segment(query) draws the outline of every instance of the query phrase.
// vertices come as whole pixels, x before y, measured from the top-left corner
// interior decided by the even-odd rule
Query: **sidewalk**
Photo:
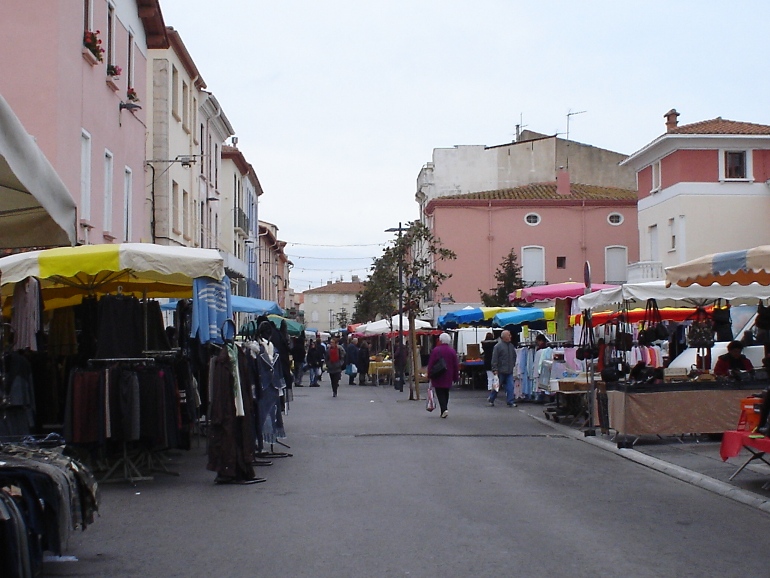
[[[730,477],[751,455],[745,450],[737,457],[724,462],[719,455],[720,441],[714,441],[705,436],[689,435],[681,438],[672,436],[654,437],[645,435],[637,441],[632,449],[618,449],[612,436],[603,434],[598,431],[596,436],[585,436],[580,427],[565,425],[544,419],[544,405],[529,403],[519,404],[519,409],[533,418],[567,435],[581,440],[668,475],[718,494],[770,513],[770,467],[756,459],[731,481]]]

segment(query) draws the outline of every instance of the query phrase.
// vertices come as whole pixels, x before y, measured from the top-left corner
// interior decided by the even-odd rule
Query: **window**
[[[545,283],[544,248],[536,246],[522,247],[522,257],[521,278],[528,284],[540,284]]]
[[[92,16],[93,12],[92,5],[92,0],[84,0],[84,31],[92,31],[92,20],[93,20]]]
[[[557,256],[556,261],[556,265],[557,269],[566,269],[566,256]]]
[[[347,295],[343,295],[342,301],[345,305],[346,304],[349,302],[349,296]]]
[[[185,237],[189,237],[190,226],[189,217],[189,195],[187,191],[183,190],[182,199],[183,199],[182,212],[182,232]]]
[[[82,220],[89,221],[91,217],[91,135],[84,130],[81,130],[81,157],[80,216]]]
[[[190,132],[189,123],[189,88],[186,82],[182,81],[182,124],[185,131],[189,133]]]
[[[660,190],[661,182],[661,164],[659,160],[651,165],[652,170],[651,181],[651,188],[650,192],[656,192]]]
[[[607,218],[609,224],[614,225],[612,226],[617,226],[623,223],[624,219],[623,215],[619,213],[610,213]]]
[[[336,303],[336,295],[329,295],[328,302],[331,303]]]
[[[113,154],[107,150],[104,157],[104,192],[103,231],[108,233],[112,231],[112,218],[113,210],[112,206],[113,190],[114,162]]]
[[[134,87],[134,42],[134,36],[132,32],[129,32],[128,39],[127,66],[126,76],[127,80],[127,87],[132,88]]]
[[[536,226],[537,225],[541,222],[541,218],[539,214],[535,213],[528,213],[525,217],[525,221],[528,225],[532,226]]]
[[[106,63],[109,65],[115,65],[115,52],[114,48],[115,44],[115,6],[110,3],[108,7],[107,24],[106,49]]]
[[[316,322],[316,324],[319,320],[319,316],[318,312],[314,310],[313,312],[312,310],[311,318],[312,322]]]
[[[172,212],[171,219],[172,229],[174,233],[180,234],[179,225],[179,186],[177,182],[172,181]]]
[[[172,84],[171,89],[172,111],[173,116],[178,120],[180,120],[179,109],[179,75],[178,71],[175,66],[172,65],[172,76],[171,80]]]
[[[659,261],[658,240],[658,234],[657,225],[653,225],[648,227],[648,237],[650,252],[649,261]]]
[[[191,120],[190,125],[192,130],[193,136],[193,140],[197,145],[199,141],[197,136],[197,132],[194,130],[197,125],[197,113],[198,103],[197,98],[193,97],[192,99]]]
[[[670,241],[669,250],[676,250],[676,224],[674,218],[670,218],[668,221],[668,225]]]
[[[124,215],[123,222],[123,242],[130,242],[132,232],[131,228],[132,206],[132,187],[133,185],[132,172],[130,168],[126,166],[124,173],[124,196],[123,211]]]
[[[746,151],[725,151],[724,155],[725,171],[725,178],[730,179],[746,179],[747,177]]]
[[[319,298],[318,295],[313,295],[312,298],[312,303],[317,304],[319,302]]]
[[[609,246],[605,248],[605,272],[606,278],[604,282],[614,284],[621,284],[626,282],[627,278],[627,248],[622,246]]]

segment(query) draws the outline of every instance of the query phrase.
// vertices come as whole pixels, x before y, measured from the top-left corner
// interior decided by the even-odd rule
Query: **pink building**
[[[557,182],[529,184],[515,188],[434,198],[426,204],[424,218],[443,246],[456,252],[457,260],[440,262],[439,269],[453,275],[441,285],[434,301],[440,302],[450,297],[457,303],[479,303],[479,290],[488,292],[497,285],[494,274],[504,257],[514,248],[525,282],[532,284],[558,283],[571,280],[582,281],[585,261],[591,262],[593,282],[619,283],[626,280],[626,268],[629,260],[638,260],[637,200],[636,191],[618,188],[569,183],[568,173],[562,169],[557,176]]]
[[[79,2],[64,0],[2,0],[0,9],[0,91],[53,166],[78,205],[78,243],[96,243],[150,240],[149,225],[145,218],[145,142],[149,103],[145,102],[147,70],[147,47],[168,47],[166,31],[158,0],[86,0]]]
[[[666,132],[629,157],[622,164],[635,170],[637,174],[639,205],[640,262],[631,266],[634,279],[663,278],[663,268],[711,253],[743,249],[770,243],[770,230],[767,226],[767,218],[770,213],[770,126],[718,118],[682,125],[678,124],[679,112],[672,110],[665,114]]]

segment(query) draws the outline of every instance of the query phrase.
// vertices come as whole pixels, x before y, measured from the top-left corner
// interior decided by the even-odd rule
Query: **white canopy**
[[[393,332],[398,332],[399,328],[399,315],[395,315],[390,319],[384,319],[377,321],[368,323],[357,328],[356,333],[366,336],[386,334]],[[431,327],[430,323],[415,318],[415,329],[426,329]],[[409,330],[409,321],[407,316],[402,316],[402,326],[405,333]]]
[[[0,247],[6,248],[72,246],[76,243],[76,203],[55,170],[5,100],[0,94]]]
[[[755,302],[759,299],[770,299],[770,287],[754,283],[746,286],[733,285],[723,286],[716,284],[707,287],[696,285],[685,287],[674,286],[666,287],[666,281],[653,281],[653,282],[625,284],[615,288],[607,289],[582,296],[578,298],[578,305],[581,310],[606,308],[627,301],[643,302],[651,298],[656,300],[660,306],[693,306],[702,305],[720,298],[729,300],[736,304],[740,303]]]

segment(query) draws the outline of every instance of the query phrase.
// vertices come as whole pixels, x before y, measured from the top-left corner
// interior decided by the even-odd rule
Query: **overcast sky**
[[[416,179],[422,166],[431,161],[433,149],[463,144],[497,145],[514,140],[516,123],[546,134],[565,133],[567,113],[587,111],[570,118],[570,139],[630,155],[664,132],[664,112],[676,107],[681,125],[717,117],[770,125],[769,35],[770,3],[766,0],[723,2],[715,0],[670,1],[564,0],[349,0],[160,0],[166,24],[178,30],[210,91],[216,95],[239,138],[238,146],[256,171],[265,192],[260,201],[260,218],[276,224],[294,263],[290,283],[298,292],[353,273],[365,277],[371,259],[393,235],[383,230],[417,218]]]

